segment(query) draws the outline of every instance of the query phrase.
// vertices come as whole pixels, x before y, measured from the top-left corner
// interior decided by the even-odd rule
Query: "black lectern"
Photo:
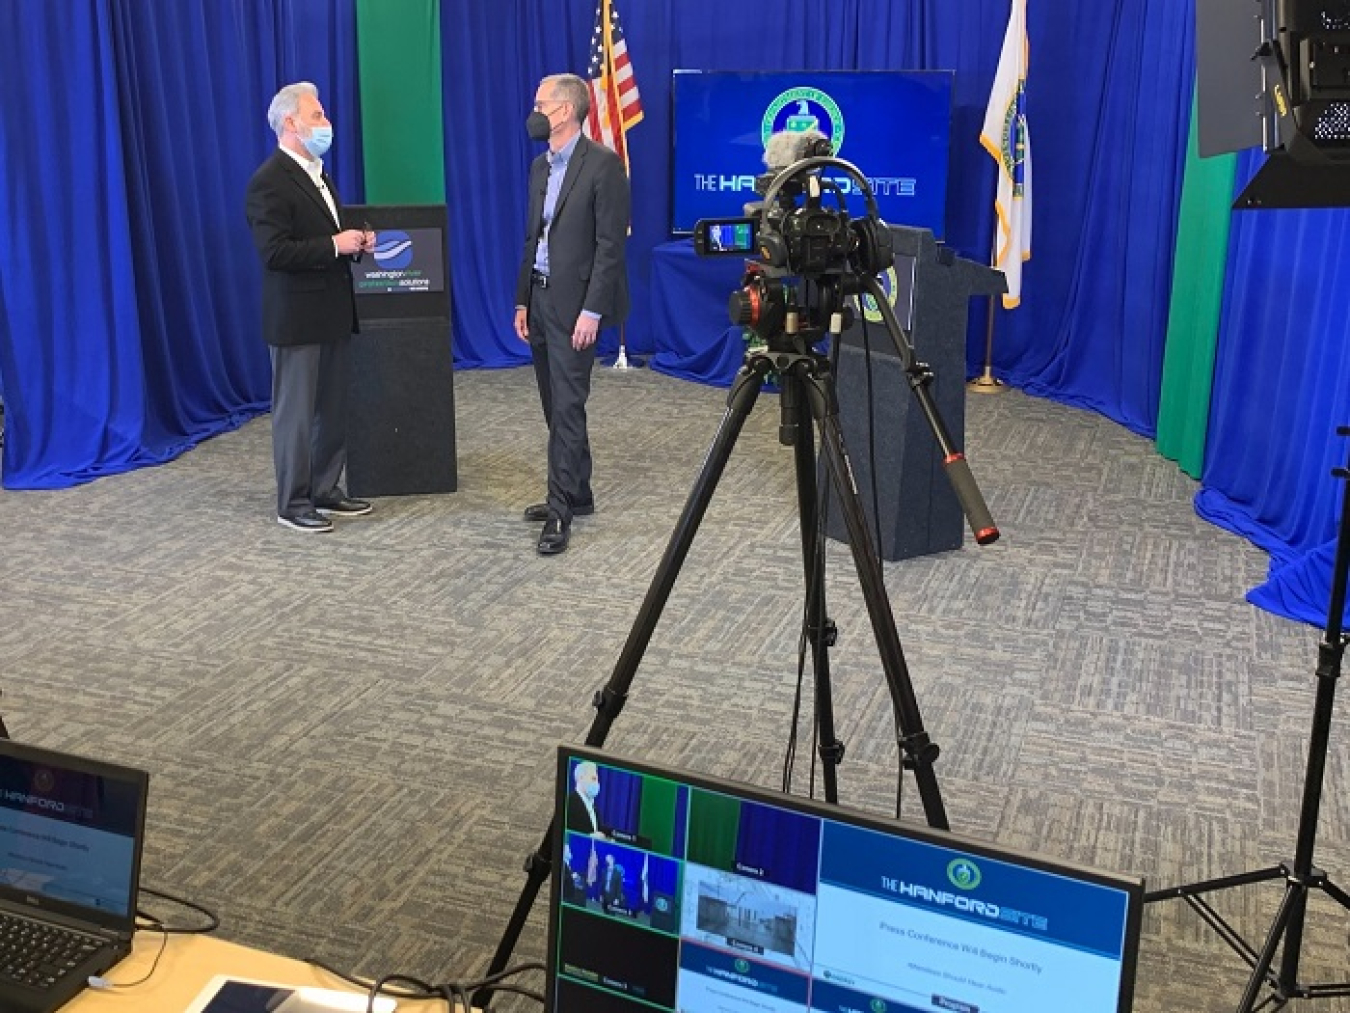
[[[351,495],[362,497],[453,492],[457,487],[446,207],[442,206],[350,206],[344,210],[348,225],[374,229],[377,247],[353,267],[361,331],[353,340],[349,397],[347,483]]]
[[[842,428],[869,525],[880,533],[881,558],[892,561],[961,547],[965,526],[962,511],[933,446],[933,435],[908,388],[910,381],[874,307],[864,311],[845,332],[838,358],[837,390]],[[1003,273],[955,256],[950,248],[940,245],[929,230],[892,226],[896,264],[883,280],[900,324],[909,330],[917,358],[931,367],[935,375],[931,388],[934,401],[957,446],[963,445],[966,366],[966,336],[970,298],[1006,292]],[[847,534],[838,505],[832,498],[826,530],[829,537],[847,542]],[[879,519],[873,516],[874,501],[878,504]],[[870,355],[864,346],[864,322]]]

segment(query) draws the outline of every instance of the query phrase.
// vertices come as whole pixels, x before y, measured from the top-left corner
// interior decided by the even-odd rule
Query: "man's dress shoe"
[[[570,528],[555,517],[550,517],[545,524],[541,532],[537,546],[538,553],[542,555],[552,555],[564,552],[568,546],[570,534]]]
[[[331,520],[312,511],[291,515],[278,515],[277,519],[279,524],[301,532],[312,533],[322,533],[331,532],[334,526]]]
[[[368,502],[343,495],[330,500],[318,500],[315,505],[318,513],[328,516],[353,517],[366,515],[371,513],[373,509],[372,505]]]
[[[526,507],[523,515],[526,522],[542,522],[547,521],[550,515],[550,510],[547,502],[541,502]],[[587,503],[573,506],[573,516],[588,516],[594,513],[594,503]]]

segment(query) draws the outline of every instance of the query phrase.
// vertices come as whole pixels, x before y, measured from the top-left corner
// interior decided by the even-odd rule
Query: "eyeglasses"
[[[562,100],[546,100],[548,101],[540,102],[536,101],[533,105],[533,111],[544,112],[544,106],[547,105],[560,106],[568,103]]]

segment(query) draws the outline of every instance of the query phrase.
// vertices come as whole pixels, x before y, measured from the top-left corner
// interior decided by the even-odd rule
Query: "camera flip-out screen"
[[[694,232],[694,243],[697,254],[701,256],[734,255],[745,256],[755,252],[758,229],[758,219],[753,217],[730,219],[704,219],[697,222]]]

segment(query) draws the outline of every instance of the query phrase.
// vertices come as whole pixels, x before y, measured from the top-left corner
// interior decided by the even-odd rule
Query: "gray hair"
[[[573,74],[558,74],[544,78],[542,84],[549,85],[554,100],[572,103],[577,123],[585,124],[590,108],[589,88],[583,79]]]
[[[307,80],[283,86],[270,103],[267,116],[269,125],[280,140],[284,133],[284,120],[288,117],[294,117],[298,115],[301,96],[306,95],[318,98],[318,88]]]

